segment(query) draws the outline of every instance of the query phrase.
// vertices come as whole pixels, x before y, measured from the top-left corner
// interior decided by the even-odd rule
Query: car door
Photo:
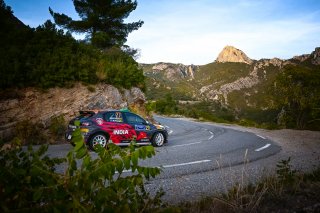
[[[137,137],[137,142],[148,142],[150,141],[148,135],[148,134],[150,131],[150,126],[144,119],[137,115],[129,112],[124,112],[125,118],[126,118],[126,122],[136,131]]]
[[[130,143],[133,137],[136,137],[136,134],[133,128],[129,125],[124,122],[124,117],[122,112],[116,111],[109,111],[104,114],[104,126],[103,124],[104,131],[108,132],[110,136],[110,140],[114,143],[116,144],[123,143]]]

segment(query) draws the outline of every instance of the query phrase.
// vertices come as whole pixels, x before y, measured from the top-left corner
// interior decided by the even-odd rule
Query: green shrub
[[[119,48],[113,47],[106,51],[101,54],[97,69],[96,75],[99,80],[106,83],[114,85],[118,87],[125,88],[130,88],[134,86],[141,88],[143,90],[145,90],[145,78],[142,70],[134,59]]]
[[[23,145],[30,144],[42,144],[46,143],[48,139],[44,132],[45,132],[45,129],[43,124],[39,123],[32,123],[32,122],[28,120],[24,120],[24,121],[19,122],[16,124],[15,131],[15,136],[13,140],[16,141],[20,141]]]
[[[296,170],[293,170],[291,165],[290,164],[291,159],[290,157],[286,160],[281,160],[281,161],[277,163],[277,171],[276,171],[278,179],[283,183],[286,184],[292,184],[295,180],[296,174]]]
[[[161,100],[156,101],[154,107],[155,107],[155,111],[162,114],[166,114],[168,115],[172,114],[176,114],[178,110],[177,106],[177,102],[175,101],[170,93],[167,93],[164,99],[159,99]]]
[[[157,103],[150,101],[148,101],[145,105],[146,110],[149,115],[151,112],[155,111],[155,104]]]
[[[96,92],[96,90],[94,86],[88,85],[90,86],[87,86],[88,91],[92,92],[92,93]]]
[[[60,140],[64,138],[64,136],[66,129],[66,123],[64,117],[61,115],[57,116],[55,116],[50,119],[50,123],[49,130],[51,134],[52,139],[55,141]]]
[[[113,144],[108,144],[108,148],[97,147],[98,158],[92,159],[85,145],[79,128],[73,133],[73,141],[76,145],[68,154],[66,158],[50,158],[45,154],[49,146],[42,146],[35,152],[30,145],[26,152],[20,147],[14,147],[11,149],[3,149],[1,144],[0,149],[0,211],[3,212],[154,212],[162,206],[161,198],[162,192],[158,192],[153,198],[144,188],[144,181],[160,173],[160,169],[156,167],[144,167],[139,165],[139,159],[143,159],[150,158],[155,155],[155,149],[151,146],[145,146],[138,149],[133,142],[128,148],[123,149]],[[55,172],[56,166],[62,163],[67,163],[67,168],[64,175]],[[128,175],[123,175],[128,169],[134,173]]]
[[[23,151],[21,147],[13,147],[12,149],[0,151],[0,185],[1,189],[0,194],[1,199],[0,204],[1,212],[22,211],[41,211],[41,202],[49,202],[54,205],[54,199],[58,196],[59,190],[63,187],[59,185],[58,179],[62,176],[54,172],[54,166],[62,163],[65,159],[57,159],[55,158],[51,159],[44,154],[49,146],[42,146],[37,151],[33,151],[30,145],[27,151]],[[45,207],[43,211],[48,211]]]
[[[246,119],[242,119],[238,122],[240,126],[241,125],[244,126],[255,127],[256,126],[256,122],[255,122],[251,120]]]
[[[42,25],[34,29],[26,26],[16,26],[16,18],[14,22],[7,26],[3,26],[0,29],[1,42],[0,40],[0,64],[1,70],[0,89],[17,88],[29,87],[29,86],[46,89],[54,87],[69,87],[76,82],[81,82],[89,84],[95,84],[101,81],[120,87],[129,88],[136,86],[145,89],[144,77],[143,73],[138,64],[133,57],[119,47],[115,47],[101,51],[90,44],[75,40],[70,33],[57,28],[56,25],[49,20]],[[12,22],[12,16],[8,14],[3,17],[3,23]],[[3,8],[0,8],[0,12],[3,13]]]

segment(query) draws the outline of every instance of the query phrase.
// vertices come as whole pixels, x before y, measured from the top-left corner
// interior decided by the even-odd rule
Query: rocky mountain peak
[[[316,47],[314,51],[310,54],[305,54],[297,56],[295,56],[291,59],[296,60],[300,62],[303,62],[307,60],[311,60],[311,63],[315,65],[320,65],[320,47]]]
[[[316,65],[320,65],[320,47],[317,47],[311,54],[312,59],[312,63]]]
[[[216,62],[222,62],[220,63],[229,62],[235,62],[251,64],[252,62],[252,60],[242,51],[232,46],[227,46],[223,48],[223,49],[218,56],[216,60]]]

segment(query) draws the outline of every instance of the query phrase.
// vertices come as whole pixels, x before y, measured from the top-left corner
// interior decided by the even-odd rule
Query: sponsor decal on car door
[[[123,122],[123,116],[121,112],[106,112],[104,116],[104,130],[108,132],[110,136],[110,140],[114,143],[118,144],[119,143],[125,142],[126,143],[130,142],[133,138],[136,138],[136,133],[134,129],[129,125]]]

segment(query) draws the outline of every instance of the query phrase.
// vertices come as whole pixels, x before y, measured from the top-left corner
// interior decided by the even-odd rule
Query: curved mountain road
[[[168,177],[172,178],[178,176],[204,172],[226,167],[231,167],[245,163],[252,162],[261,159],[266,158],[279,152],[281,148],[271,141],[261,136],[252,133],[239,131],[223,127],[219,127],[211,124],[196,122],[184,119],[174,118],[169,118],[157,116],[154,118],[169,129],[169,142],[162,147],[156,149],[157,153],[155,157],[144,162],[146,164],[150,166],[162,166],[163,171],[159,178]]]

